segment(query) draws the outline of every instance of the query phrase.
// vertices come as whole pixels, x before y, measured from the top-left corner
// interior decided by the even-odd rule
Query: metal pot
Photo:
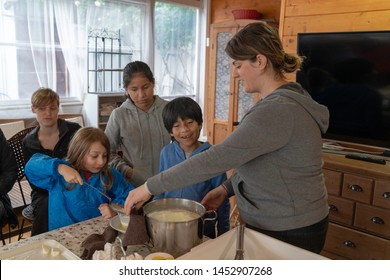
[[[190,251],[195,246],[199,245],[203,241],[204,223],[206,221],[215,220],[217,217],[217,213],[212,210],[207,212],[203,205],[193,200],[178,198],[168,198],[164,199],[161,199],[150,202],[143,207],[144,214],[146,218],[146,223],[149,235],[153,244],[153,251],[160,252],[165,252],[171,254],[176,258]],[[183,222],[171,222],[163,221],[150,217],[151,212],[173,209],[181,209],[197,213],[199,217]],[[205,218],[205,214],[213,213],[213,218]]]

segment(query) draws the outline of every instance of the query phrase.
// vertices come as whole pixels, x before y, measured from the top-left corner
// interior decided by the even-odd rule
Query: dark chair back
[[[17,164],[18,168],[17,169],[17,180],[19,187],[24,206],[25,208],[27,205],[26,200],[24,194],[23,188],[21,182],[21,181],[25,176],[24,168],[26,163],[26,162],[23,151],[23,146],[22,144],[23,140],[29,132],[33,130],[36,127],[29,127],[20,131],[7,140],[14,154]],[[22,223],[19,230],[19,236],[18,241],[22,238],[24,231],[25,218],[23,217]]]
[[[24,205],[26,206],[26,201],[22,189],[20,181],[24,178],[25,174],[24,172],[24,168],[26,163],[23,152],[22,142],[26,135],[36,127],[29,127],[22,130],[14,135],[9,139],[8,138],[8,142],[14,154],[17,164],[18,167],[17,172],[17,180],[21,190],[21,193]]]

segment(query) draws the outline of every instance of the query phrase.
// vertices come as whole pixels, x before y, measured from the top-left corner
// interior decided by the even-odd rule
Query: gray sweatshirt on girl
[[[149,190],[155,195],[208,179],[222,172],[235,168],[233,175],[226,183],[230,195],[236,195],[237,203],[241,217],[246,223],[261,229],[277,231],[288,230],[308,226],[320,221],[328,215],[327,193],[322,172],[322,134],[328,129],[329,113],[326,107],[315,102],[305,90],[298,83],[288,83],[279,88],[254,105],[242,119],[237,129],[221,143],[147,180]]]
[[[158,173],[159,171],[159,159],[161,149],[171,141],[171,136],[165,128],[162,119],[162,111],[168,101],[162,99],[158,96],[155,96],[155,101],[147,113],[137,108],[129,98],[118,108],[112,111],[106,127],[105,132],[109,139],[112,152],[114,156],[111,162],[111,167],[118,169],[122,174],[126,174],[129,168],[133,167],[133,174],[129,182],[136,187],[144,183],[146,179]],[[123,158],[114,155],[119,148],[123,153]]]

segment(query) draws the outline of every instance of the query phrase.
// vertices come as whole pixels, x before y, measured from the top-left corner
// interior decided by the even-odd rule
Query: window
[[[59,93],[63,105],[69,102],[82,102],[84,94],[88,92],[88,32],[92,29],[104,29],[115,32],[120,31],[122,47],[133,54],[131,60],[141,60],[147,62],[152,68],[156,78],[156,93],[164,98],[169,99],[179,96],[190,96],[199,101],[200,58],[205,48],[200,48],[201,29],[202,23],[204,31],[205,17],[200,16],[208,0],[173,0],[169,1],[145,0],[42,0],[38,1],[26,0],[0,0],[0,108],[16,108],[14,114],[0,109],[0,118],[22,118],[20,108],[29,108],[31,94],[39,87],[50,87]]]
[[[1,0],[0,28],[0,102],[5,101],[9,104],[11,101],[28,102],[31,95],[38,87],[50,87],[59,93],[62,99],[75,98],[82,100],[82,96],[87,90],[87,44],[88,30],[95,29],[105,29],[115,31],[121,30],[123,48],[130,49],[133,54],[132,59],[143,59],[142,49],[146,43],[144,37],[148,8],[145,1],[102,1],[82,0],[78,1],[62,0],[45,0],[41,1],[21,0]]]
[[[198,45],[199,29],[199,8],[161,1],[156,1],[155,5],[154,24],[155,36],[154,67],[155,75],[157,79],[157,93],[164,98],[169,99],[180,96],[186,96],[195,97],[198,90],[197,85],[199,66],[198,55],[199,49]]]

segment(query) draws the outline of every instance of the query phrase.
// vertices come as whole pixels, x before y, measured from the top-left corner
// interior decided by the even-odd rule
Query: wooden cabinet
[[[84,119],[87,126],[91,126],[100,128],[103,130],[105,129],[108,119],[112,111],[113,110],[118,107],[124,102],[126,98],[123,92],[119,94],[87,94],[84,104]]]
[[[257,22],[254,20],[237,20],[226,22],[211,24],[210,29],[209,62],[207,85],[206,101],[207,113],[207,137],[209,142],[213,144],[219,143],[231,133],[247,111],[249,110],[258,99],[257,95],[245,93],[241,84],[233,76],[231,60],[224,51],[227,43],[239,29],[252,22]]]
[[[322,254],[331,258],[340,259],[390,259],[390,166],[348,159],[341,155],[324,153],[324,175],[329,197],[330,223],[326,241]]]

